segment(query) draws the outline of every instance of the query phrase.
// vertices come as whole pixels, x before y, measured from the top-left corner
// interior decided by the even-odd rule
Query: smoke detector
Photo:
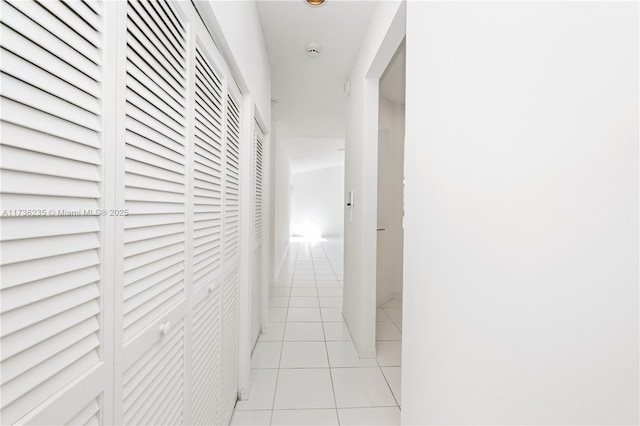
[[[315,43],[308,43],[305,48],[307,56],[308,56],[313,59],[318,57],[319,56],[321,52],[321,46]]]

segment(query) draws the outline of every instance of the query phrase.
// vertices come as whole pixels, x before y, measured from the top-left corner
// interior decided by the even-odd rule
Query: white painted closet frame
[[[93,423],[112,424],[224,424],[229,422],[238,392],[238,319],[241,193],[251,190],[245,168],[253,121],[242,112],[243,98],[213,41],[191,2],[112,2],[74,1],[67,5],[51,1],[40,5],[33,2],[2,3],[2,209],[88,209],[129,210],[129,216],[2,217],[2,322],[2,423],[39,424]],[[241,241],[252,248],[252,241]]]

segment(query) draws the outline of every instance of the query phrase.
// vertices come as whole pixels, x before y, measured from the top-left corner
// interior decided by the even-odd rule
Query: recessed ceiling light
[[[321,6],[323,3],[324,5],[325,0],[306,0],[307,3],[312,6]]]

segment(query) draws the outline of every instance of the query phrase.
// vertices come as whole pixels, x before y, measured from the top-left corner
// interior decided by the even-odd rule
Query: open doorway
[[[405,46],[404,41],[399,47],[380,80],[379,89],[377,201],[376,290],[376,347],[383,350],[388,346],[397,346],[400,350],[402,335],[403,254],[404,176],[405,101]],[[384,373],[388,380],[395,378],[399,383],[401,366],[387,367]],[[399,391],[395,396],[400,406]]]

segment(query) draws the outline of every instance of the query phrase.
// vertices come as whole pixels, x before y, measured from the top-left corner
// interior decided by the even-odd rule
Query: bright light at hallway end
[[[290,239],[290,242],[307,242],[311,243],[327,241],[326,238],[322,238],[322,233],[319,228],[318,225],[311,221],[307,218],[298,228],[294,230],[293,234]]]

